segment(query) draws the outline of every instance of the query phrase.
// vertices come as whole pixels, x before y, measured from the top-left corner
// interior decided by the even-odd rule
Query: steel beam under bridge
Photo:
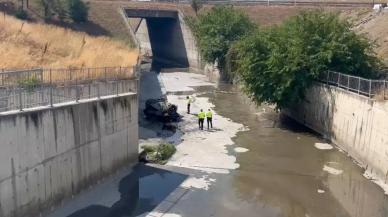
[[[178,16],[178,12],[173,10],[161,10],[145,9],[125,8],[125,12],[128,18],[169,18],[176,19]]]

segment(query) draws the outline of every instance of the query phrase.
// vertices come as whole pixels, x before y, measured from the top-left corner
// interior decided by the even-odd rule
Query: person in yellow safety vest
[[[201,109],[199,113],[198,114],[198,119],[199,129],[202,130],[203,130],[203,128],[204,120],[206,116],[205,112]]]
[[[189,96],[186,97],[187,103],[187,114],[190,114],[190,108],[191,104],[193,101],[191,97]]]
[[[212,121],[212,115],[213,115],[210,109],[209,108],[207,114],[206,112],[207,125],[208,131],[209,129],[209,124],[211,128],[213,128]]]

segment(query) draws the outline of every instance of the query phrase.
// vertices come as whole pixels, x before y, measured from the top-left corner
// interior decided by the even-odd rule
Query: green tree
[[[203,5],[202,4],[201,0],[191,0],[191,6],[197,16],[199,11],[201,9]]]
[[[68,0],[68,10],[69,16],[73,21],[78,23],[87,21],[88,15],[88,11],[89,9],[87,5],[81,0]]]
[[[68,13],[66,5],[66,1],[64,0],[53,0],[52,3],[51,7],[53,12],[54,13],[56,14],[58,19],[61,21],[65,20],[67,17],[67,13]]]
[[[369,41],[365,36],[356,34],[351,28],[351,24],[345,20],[341,20],[337,14],[320,11],[309,11],[294,17],[277,27],[257,31],[237,44],[229,53],[233,55],[231,59],[238,76],[242,79],[245,89],[255,102],[260,103],[266,102],[276,104],[278,108],[286,108],[294,105],[303,99],[306,90],[321,73],[327,70],[333,70],[354,75],[368,77],[376,77],[380,62],[373,51],[374,44]]]
[[[254,28],[254,24],[250,20],[242,11],[236,9],[231,6],[217,6],[212,8],[209,12],[200,15],[196,21],[190,20],[189,24],[194,31],[201,54],[205,61],[213,63],[217,60],[221,69],[225,62],[225,57],[231,45],[249,33]]]
[[[67,13],[66,0],[35,0],[36,3],[41,10],[42,12],[42,14],[46,21],[48,20],[52,20],[54,18],[52,17],[57,17],[61,21],[67,18]]]
[[[47,20],[51,19],[52,14],[51,11],[51,1],[49,0],[37,0],[37,4],[41,9],[42,10],[44,19]]]

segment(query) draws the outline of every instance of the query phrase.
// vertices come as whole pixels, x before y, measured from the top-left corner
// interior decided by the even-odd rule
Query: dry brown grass
[[[93,37],[81,32],[76,32],[71,30],[50,25],[38,24],[25,22],[9,16],[0,17],[0,68],[20,68],[43,67],[63,68],[74,67],[99,67],[122,66],[132,66],[136,64],[138,56],[138,51],[131,49],[125,44],[111,39],[107,37]]]

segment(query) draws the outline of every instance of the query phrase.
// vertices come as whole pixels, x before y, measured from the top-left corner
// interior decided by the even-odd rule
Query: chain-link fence
[[[344,74],[332,71],[327,71],[319,76],[319,80],[324,83],[331,84],[329,85],[334,85],[347,90],[353,92],[379,100],[388,100],[388,80],[379,80],[367,79],[359,77]]]
[[[53,106],[56,104],[82,100],[83,99],[100,98],[105,96],[133,92],[137,92],[138,88],[138,81],[137,79],[138,67],[104,67],[102,68],[57,69],[38,69],[11,71],[3,71],[0,75],[0,112],[4,112],[14,110],[22,110],[28,108],[43,106]]]

